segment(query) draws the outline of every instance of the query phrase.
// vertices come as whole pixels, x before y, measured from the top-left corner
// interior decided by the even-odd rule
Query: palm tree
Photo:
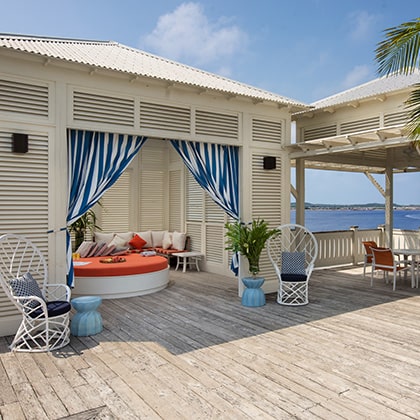
[[[378,72],[380,75],[401,74],[412,74],[419,66],[420,34],[420,17],[413,20],[385,30],[385,39],[378,44],[376,50],[376,59],[379,65]],[[405,104],[408,110],[408,121],[406,126],[408,137],[415,141],[416,145],[420,147],[420,83],[414,85],[414,88]]]

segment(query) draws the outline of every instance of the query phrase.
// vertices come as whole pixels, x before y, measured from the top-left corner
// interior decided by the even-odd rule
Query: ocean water
[[[314,232],[323,231],[347,230],[352,226],[357,226],[361,229],[370,229],[375,228],[385,223],[385,210],[306,210],[305,215],[305,224],[307,228]],[[420,227],[420,210],[394,210],[394,228],[398,229],[413,230],[418,230]],[[295,223],[295,210],[291,211],[291,222]]]

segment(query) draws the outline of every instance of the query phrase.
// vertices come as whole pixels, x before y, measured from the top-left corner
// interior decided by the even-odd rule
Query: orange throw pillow
[[[136,233],[133,238],[129,241],[129,244],[132,248],[141,249],[147,244],[147,241],[146,241],[138,235]]]

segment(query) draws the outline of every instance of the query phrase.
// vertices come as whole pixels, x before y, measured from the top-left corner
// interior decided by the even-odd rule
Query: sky
[[[114,41],[270,91],[305,103],[309,103],[377,78],[374,48],[384,37],[384,30],[420,16],[419,0],[298,0],[198,0],[194,1],[160,0],[83,0],[62,1],[58,0],[1,0],[0,32],[31,35]],[[383,198],[364,175],[308,170],[306,176],[306,201],[314,203],[347,204],[373,202],[383,202]],[[413,185],[419,185],[420,174],[401,174],[394,177],[394,201],[399,204],[420,204],[420,188],[413,189]],[[380,176],[376,179],[384,186],[384,178]]]

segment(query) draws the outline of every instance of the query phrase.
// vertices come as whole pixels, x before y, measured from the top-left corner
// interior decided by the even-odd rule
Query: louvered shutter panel
[[[280,156],[276,156],[277,162],[276,169],[267,171],[263,169],[262,161],[264,156],[255,153],[252,157],[252,217],[255,219],[259,218],[264,220],[269,223],[270,227],[275,228],[281,224],[281,214],[282,206],[290,201],[282,199],[281,159]],[[267,255],[267,251],[263,251],[260,262],[261,275],[268,280],[275,280],[275,274]]]
[[[340,124],[340,134],[346,134],[378,128],[380,127],[380,120],[379,116],[378,116],[357,120],[346,122]]]
[[[304,131],[303,139],[304,141],[308,141],[318,139],[329,137],[333,137],[337,135],[337,128],[335,124],[331,125],[312,128],[305,128]]]
[[[115,183],[103,196],[100,201],[101,205],[101,214],[102,214],[100,226],[103,232],[125,232],[130,230],[130,210],[132,206],[130,190],[131,192],[132,170],[126,170]]]
[[[197,110],[195,114],[195,130],[196,134],[200,135],[215,136],[236,139],[239,137],[239,119],[238,115],[225,114],[200,110]]]
[[[190,133],[191,119],[191,112],[189,108],[185,107],[180,107],[155,103],[145,102],[140,102],[140,127],[142,128],[164,130],[183,133]]]
[[[0,234],[7,233],[19,234],[29,238],[37,245],[48,261],[48,234],[49,206],[48,143],[48,136],[39,134],[29,134],[29,151],[24,154],[11,153],[11,132],[0,132]],[[0,317],[17,314],[15,308],[0,287]]]
[[[280,144],[282,140],[282,121],[274,121],[262,120],[256,118],[252,120],[252,140],[265,142],[276,143]]]
[[[74,121],[79,121],[112,124],[119,126],[134,127],[134,99],[120,97],[100,95],[87,92],[78,91],[74,91],[73,96],[73,117]]]
[[[47,84],[39,84],[29,83],[0,79],[0,112],[5,112],[25,115],[30,117],[47,119],[49,116],[49,90]]]
[[[138,182],[139,186],[139,201],[138,205],[139,211],[139,230],[163,230],[166,226],[165,214],[168,207],[168,196],[167,173],[168,161],[166,144],[162,141],[150,140],[143,146],[139,156],[140,161]]]
[[[181,224],[182,220],[182,192],[183,192],[181,183],[182,181],[182,172],[180,169],[169,171],[169,231],[177,231],[179,232],[183,230],[183,228]]]

